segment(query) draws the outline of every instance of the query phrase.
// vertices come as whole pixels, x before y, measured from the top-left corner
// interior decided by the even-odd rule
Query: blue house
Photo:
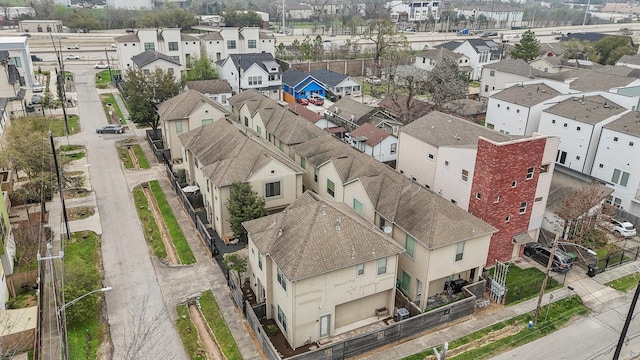
[[[309,74],[295,69],[289,69],[284,72],[282,77],[283,81],[283,92],[292,96],[293,96],[293,100],[300,98],[306,98],[312,94],[316,94],[326,98],[327,93],[327,89],[317,80]]]

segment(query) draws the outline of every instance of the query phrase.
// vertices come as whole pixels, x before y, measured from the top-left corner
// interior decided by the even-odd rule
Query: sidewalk
[[[366,354],[358,359],[379,360],[398,359],[439,346],[446,341],[451,341],[467,335],[479,330],[528,312],[533,312],[536,308],[538,297],[510,306],[503,306],[497,310],[479,317],[473,316],[468,320],[450,327],[440,330],[375,353]],[[625,265],[597,275],[593,278],[588,278],[580,268],[576,268],[568,273],[564,287],[545,294],[542,302],[543,306],[549,303],[552,295],[554,302],[577,293],[582,298],[587,306],[597,313],[603,309],[608,301],[615,300],[625,294],[603,285],[607,282],[630,274],[636,271],[632,262]],[[556,274],[554,276],[561,282],[564,275]]]

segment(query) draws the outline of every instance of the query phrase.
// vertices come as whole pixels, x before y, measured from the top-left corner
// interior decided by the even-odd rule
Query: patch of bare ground
[[[72,189],[65,189],[64,192],[64,198],[67,199],[78,198],[85,197],[89,195],[89,191],[87,189],[81,188],[74,188]]]
[[[195,304],[189,304],[188,309],[191,320],[197,330],[200,341],[205,351],[207,359],[212,360],[225,360],[225,358],[219,347],[214,335],[213,335],[204,318],[198,306]]]
[[[165,223],[161,213],[159,209],[154,196],[151,191],[148,187],[142,187],[142,189],[148,202],[157,225],[160,232],[161,238],[165,246],[167,254],[167,262],[172,265],[179,265],[180,261]]]
[[[67,211],[67,215],[70,221],[79,220],[87,218],[95,214],[95,210],[93,208],[89,207],[76,207],[72,208],[69,208],[65,211]]]

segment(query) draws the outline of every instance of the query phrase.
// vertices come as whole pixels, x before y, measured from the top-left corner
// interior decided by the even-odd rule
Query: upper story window
[[[286,292],[287,290],[287,282],[286,278],[280,268],[278,266],[277,271],[277,281],[282,287]]]
[[[255,40],[248,40],[248,47],[249,49],[253,49],[257,48],[257,41]]]
[[[377,259],[377,275],[382,275],[387,273],[387,258]]]
[[[461,178],[462,181],[467,182],[468,180],[469,173],[468,170],[462,169]]]
[[[22,66],[22,62],[20,57],[12,57],[11,59],[13,63],[17,68],[21,68]]]
[[[465,242],[463,241],[456,244],[455,261],[456,262],[463,261],[464,249]]]
[[[364,204],[358,200],[354,198],[353,201],[353,209],[361,215],[364,216]]]
[[[533,178],[534,176],[534,167],[531,167],[527,169],[526,179],[528,180]]]
[[[227,49],[236,49],[236,41],[234,40],[227,40]]]
[[[630,174],[621,170],[615,168],[613,174],[611,182],[612,180],[612,182],[621,186],[625,187],[627,186]]]
[[[168,43],[169,51],[177,51],[179,50],[178,46],[178,42],[170,42]]]
[[[262,76],[249,76],[248,79],[248,83],[250,86],[261,85],[262,85]]]
[[[151,42],[146,42],[145,44],[144,42],[144,47],[145,51],[148,50],[155,50],[155,44]]]
[[[415,239],[410,236],[411,235],[406,235],[405,245],[406,253],[409,256],[413,258],[414,257],[415,249],[415,243],[416,243]]]
[[[357,276],[363,276],[365,272],[365,268],[364,264],[358,264],[356,267],[357,272]]]
[[[390,154],[396,154],[397,148],[397,143],[392,143],[390,146]]]
[[[329,196],[334,197],[335,197],[335,184],[331,180],[327,179],[327,192]]]
[[[282,196],[281,195],[281,185],[280,181],[275,181],[277,182],[270,182],[265,184],[265,198],[276,197]]]

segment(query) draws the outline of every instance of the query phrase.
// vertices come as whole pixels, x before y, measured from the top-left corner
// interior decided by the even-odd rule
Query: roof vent
[[[278,237],[282,236],[283,232],[283,231],[282,229],[278,229],[277,236]]]
[[[606,101],[603,106],[603,108],[610,108],[610,106]]]
[[[335,230],[338,231],[340,230],[341,219],[339,216],[336,220],[335,226]]]

